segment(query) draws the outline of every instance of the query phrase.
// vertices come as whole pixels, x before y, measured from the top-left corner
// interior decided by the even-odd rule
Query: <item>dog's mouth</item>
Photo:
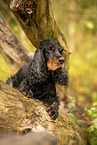
[[[58,70],[62,71],[64,67],[64,58],[62,57],[58,58],[50,58],[47,62],[48,70],[53,71],[60,71]]]

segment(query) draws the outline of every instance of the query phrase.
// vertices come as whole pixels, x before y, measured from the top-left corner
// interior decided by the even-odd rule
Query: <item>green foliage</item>
[[[75,117],[76,116],[71,113],[69,113],[70,116],[72,121],[76,124],[77,124],[77,118]]]
[[[87,114],[89,118],[92,122],[93,124],[85,130],[88,131],[86,132],[92,133],[95,135],[93,136],[97,136],[97,102],[92,105],[94,106],[89,109],[86,109]],[[93,145],[97,145],[97,137],[96,137],[94,137],[90,139],[90,144]]]
[[[86,109],[87,114],[90,120],[92,121],[92,120],[97,118],[97,106],[94,106],[89,109]],[[96,121],[97,121],[97,120],[96,119]]]
[[[75,108],[75,104],[73,103],[68,103],[67,107],[68,109],[72,109]]]
[[[94,125],[92,125],[86,129],[87,132],[92,133],[93,131],[94,135],[97,135],[97,119],[94,119],[93,124]]]
[[[90,145],[97,145],[97,137],[94,137],[90,139]]]
[[[77,119],[74,114],[70,113],[69,114],[69,115],[72,121],[76,124],[77,124]],[[75,108],[75,103],[71,102],[72,103],[68,103],[67,107],[68,109],[72,109]]]

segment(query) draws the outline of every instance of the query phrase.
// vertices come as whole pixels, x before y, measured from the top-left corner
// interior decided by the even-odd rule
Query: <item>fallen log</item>
[[[55,121],[51,119],[46,111],[46,109],[42,102],[34,98],[30,99],[26,97],[17,90],[13,88],[12,88],[1,81],[0,82],[0,136],[4,136],[2,135],[8,134],[8,132],[13,133],[24,134],[30,132],[46,132],[51,134],[58,138],[61,142],[62,144],[69,145],[87,145],[87,141],[86,136],[83,129],[79,128],[79,126],[72,122],[69,116],[64,112],[60,109],[59,116]]]

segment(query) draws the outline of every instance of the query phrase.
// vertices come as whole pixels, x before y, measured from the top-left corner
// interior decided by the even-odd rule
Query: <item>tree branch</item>
[[[38,46],[39,42],[45,39],[51,38],[49,39],[54,39],[60,42],[60,44],[64,47],[65,53],[64,51],[65,63],[66,67],[68,67],[68,56],[69,52],[65,38],[61,31],[59,29],[56,23],[52,13],[51,7],[50,0],[12,0],[10,6],[11,9],[20,23],[21,26],[24,31],[30,40],[35,46],[36,47]]]

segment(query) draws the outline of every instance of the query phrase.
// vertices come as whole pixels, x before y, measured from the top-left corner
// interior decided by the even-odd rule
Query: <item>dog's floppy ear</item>
[[[62,71],[54,72],[53,76],[54,74],[54,78],[55,82],[61,85],[67,85],[68,81],[68,77],[67,73],[65,69],[65,65],[64,68]]]
[[[34,61],[34,65],[33,63],[34,66],[31,67],[33,67],[32,70],[33,68],[35,73],[34,76],[40,81],[46,80],[45,79],[47,75],[47,70],[46,72],[47,68],[46,61],[44,55],[44,49],[43,48],[39,46],[35,53],[33,61]]]
[[[40,47],[36,50],[34,58],[36,62],[37,60],[37,64],[38,63],[41,65],[43,65],[39,63],[41,63],[45,61],[44,54],[43,53],[43,49],[44,48]]]

